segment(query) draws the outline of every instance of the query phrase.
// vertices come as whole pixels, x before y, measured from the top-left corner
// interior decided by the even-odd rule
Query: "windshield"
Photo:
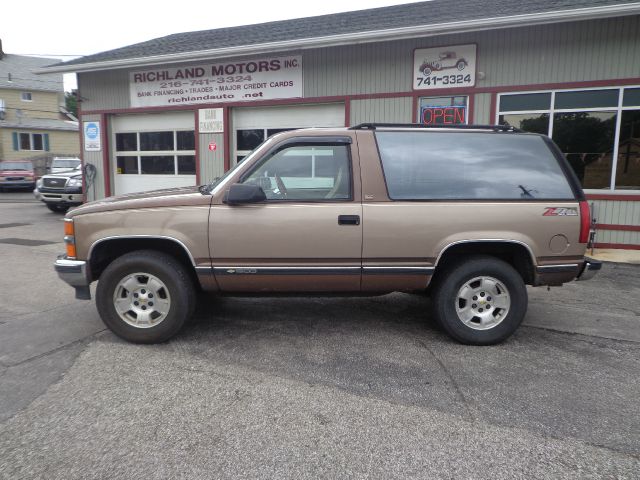
[[[33,170],[33,165],[29,162],[0,162],[0,170],[19,170],[28,171]]]
[[[53,161],[52,166],[54,168],[67,168],[71,169],[75,167],[80,164],[80,161],[76,159],[59,159]]]

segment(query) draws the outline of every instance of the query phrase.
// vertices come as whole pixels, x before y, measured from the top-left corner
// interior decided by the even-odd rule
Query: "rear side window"
[[[397,200],[479,199],[495,200],[528,199],[574,199],[574,194],[558,162],[542,138],[538,136],[466,132],[443,132],[417,131],[413,132],[377,132],[376,136],[390,198]]]

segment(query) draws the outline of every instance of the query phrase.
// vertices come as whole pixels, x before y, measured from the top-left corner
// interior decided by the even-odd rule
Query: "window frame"
[[[640,105],[630,106],[623,106],[624,94],[627,89],[639,89],[640,85],[626,85],[624,86],[586,87],[582,88],[538,90],[526,90],[497,93],[495,101],[495,115],[494,122],[498,125],[500,115],[531,114],[549,114],[549,124],[547,136],[552,139],[555,113],[594,112],[616,112],[616,123],[614,135],[614,144],[612,148],[612,154],[609,187],[600,189],[583,189],[587,193],[596,194],[606,192],[613,192],[623,194],[640,194],[640,190],[624,189],[616,188],[617,168],[622,117],[622,111],[640,110]],[[618,106],[602,107],[559,109],[555,109],[555,98],[557,93],[589,91],[600,91],[603,90],[618,90]],[[543,110],[500,111],[500,100],[502,96],[534,94],[532,93],[551,93],[550,109]]]
[[[33,102],[33,93],[28,91],[21,91],[20,96],[21,101],[26,102]]]
[[[43,133],[21,132],[17,132],[18,136],[18,151],[33,151],[42,152],[46,151],[45,144],[45,137]],[[22,135],[27,135],[29,139],[29,149],[22,148]],[[35,143],[34,136],[40,136],[42,148],[38,149],[34,148]]]
[[[172,177],[197,176],[198,157],[196,153],[197,149],[197,138],[195,130],[185,128],[183,129],[169,129],[137,130],[133,131],[129,130],[118,131],[113,133],[113,151],[114,173],[117,175],[130,175]],[[141,140],[140,135],[145,133],[164,132],[171,131],[173,135],[174,150],[141,150]],[[142,173],[142,158],[147,157],[159,157],[161,156],[169,156],[173,157],[174,170],[172,174],[168,173],[157,174],[151,173]],[[117,150],[117,134],[136,134],[136,150],[125,150],[121,151]],[[118,167],[117,165],[118,157],[133,157],[137,159],[137,173],[118,173]],[[193,132],[194,136],[194,150],[178,150],[178,132]],[[193,156],[195,160],[196,169],[194,173],[180,173],[178,156]]]
[[[337,199],[284,199],[267,199],[262,203],[282,204],[303,203],[307,204],[322,203],[348,203],[354,201],[354,194],[355,188],[354,184],[353,163],[351,148],[352,142],[351,137],[294,137],[277,144],[267,151],[257,162],[252,165],[237,179],[237,183],[242,183],[264,164],[276,154],[285,149],[293,147],[309,147],[332,146],[340,146],[345,148],[347,155],[347,160],[349,179],[349,197]]]

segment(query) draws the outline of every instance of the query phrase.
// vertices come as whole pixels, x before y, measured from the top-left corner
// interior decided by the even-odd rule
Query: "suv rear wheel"
[[[99,313],[104,323],[117,335],[129,341],[139,343],[158,343],[168,340],[178,332],[193,312],[196,300],[195,290],[189,274],[181,263],[169,255],[157,251],[143,250],[126,254],[110,263],[100,277],[96,292],[96,302]]]
[[[488,256],[473,256],[456,263],[447,269],[434,291],[433,302],[435,317],[444,330],[455,339],[465,344],[488,345],[498,343],[506,339],[518,328],[526,313],[528,300],[526,288],[522,277],[511,265],[497,258]]]

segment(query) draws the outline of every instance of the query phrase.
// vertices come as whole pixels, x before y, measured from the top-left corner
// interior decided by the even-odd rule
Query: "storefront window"
[[[138,156],[117,156],[117,174],[138,174]]]
[[[616,188],[627,189],[640,190],[640,110],[627,110],[622,113],[620,136],[618,150],[616,174],[616,178],[615,182]]]
[[[614,140],[616,116],[615,112],[572,112],[554,114],[553,139],[565,155],[581,182],[583,187],[597,189],[609,187],[611,178],[612,150]]]
[[[175,174],[174,156],[143,156],[140,160],[142,174],[167,174],[171,175]]]
[[[468,96],[448,96],[444,97],[424,97],[419,99],[418,116],[420,122],[425,125],[448,125],[463,124],[467,123],[468,118],[467,105]]]
[[[196,175],[196,164],[194,155],[179,155],[178,158],[178,174],[185,175]]]
[[[137,151],[137,133],[116,133],[116,151]]]
[[[499,120],[499,124],[504,125],[509,125],[527,132],[543,134],[547,135],[549,128],[549,116],[548,112],[543,114],[514,114],[500,115]]]
[[[140,150],[145,151],[163,151],[174,150],[174,132],[170,131],[166,131],[162,132],[140,132]]]
[[[525,131],[549,135],[560,147],[585,189],[621,189],[640,190],[640,88],[636,86],[585,90],[524,93],[499,95],[497,119],[500,124],[508,124]],[[618,122],[621,130],[616,131]],[[617,134],[619,139],[616,145]]]

